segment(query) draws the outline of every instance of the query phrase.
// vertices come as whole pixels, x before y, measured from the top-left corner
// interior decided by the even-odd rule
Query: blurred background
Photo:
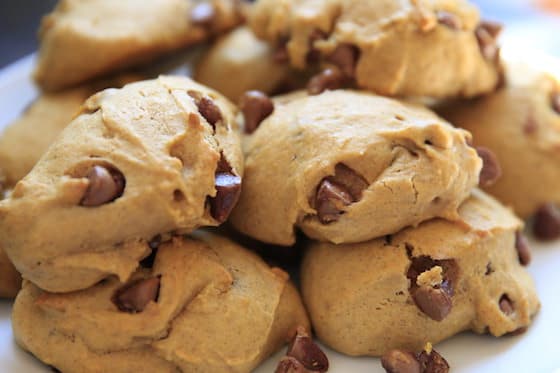
[[[528,46],[535,49],[539,49],[560,57],[560,0],[471,0],[482,9],[484,18],[501,21],[507,25],[504,37],[523,47]],[[37,44],[36,34],[41,16],[54,7],[56,0],[0,0],[0,69],[36,50]]]

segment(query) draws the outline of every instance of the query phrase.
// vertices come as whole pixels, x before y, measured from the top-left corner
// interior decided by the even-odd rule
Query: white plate
[[[533,261],[529,270],[534,276],[542,304],[542,310],[527,333],[521,336],[497,339],[492,337],[464,333],[436,346],[437,350],[449,361],[453,372],[501,372],[560,373],[560,350],[559,346],[560,326],[560,296],[558,291],[560,283],[560,242],[548,245],[533,243]],[[22,60],[0,71],[0,129],[16,118],[33,99],[37,93],[29,77],[33,62],[33,55]],[[24,352],[14,343],[10,324],[11,301],[0,301],[0,371],[7,373],[23,372],[28,373],[50,372],[49,368],[44,366],[30,355]],[[366,373],[384,372],[377,358],[350,358],[326,349],[331,365],[329,372],[336,373],[350,372],[355,373]],[[274,371],[277,362],[285,351],[280,351],[255,371],[259,373],[269,373]]]

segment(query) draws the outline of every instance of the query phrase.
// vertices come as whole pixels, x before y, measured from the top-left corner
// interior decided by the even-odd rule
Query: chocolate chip
[[[307,90],[310,95],[317,95],[327,90],[335,90],[341,88],[345,82],[345,78],[343,73],[339,69],[335,67],[331,67],[324,70],[318,74],[312,77],[308,83]]]
[[[125,184],[125,178],[121,172],[113,168],[109,168],[95,164],[88,172],[86,176],[89,182],[88,186],[80,202],[80,206],[95,207],[111,202],[123,195]]]
[[[450,367],[447,361],[435,350],[431,349],[430,351],[423,351],[418,355],[418,359],[420,363],[422,368],[422,372],[427,373],[445,373],[449,372]]]
[[[348,77],[353,78],[355,75],[355,70],[356,66],[359,56],[359,50],[356,46],[349,44],[339,44],[332,54],[327,57],[327,61],[332,63],[339,68],[342,73]]]
[[[421,373],[421,366],[416,356],[412,353],[407,351],[399,350],[391,350],[382,356],[381,363],[386,372],[391,373]]]
[[[209,2],[202,2],[197,4],[192,8],[190,17],[192,23],[198,26],[207,27],[211,25],[216,15],[215,7]]]
[[[505,336],[511,336],[509,337],[517,336],[521,335],[527,332],[528,331],[528,327],[521,327],[517,329],[516,329],[511,332],[506,333]]]
[[[249,134],[253,133],[264,119],[271,115],[274,110],[274,105],[271,99],[264,93],[260,91],[253,90],[245,92],[241,98],[239,104],[240,109],[243,113],[245,120],[245,124],[244,128],[245,132]]]
[[[455,14],[449,12],[443,11],[438,11],[436,14],[438,22],[439,23],[453,30],[460,30],[462,27],[462,23],[460,18]]]
[[[309,46],[310,50],[307,54],[306,59],[307,63],[312,64],[318,62],[320,58],[320,52],[314,48],[314,43],[319,40],[323,40],[329,37],[327,33],[319,29],[315,29],[309,36]]]
[[[413,299],[420,310],[432,319],[436,321],[442,321],[448,316],[452,308],[452,300],[448,293],[440,288],[436,288],[429,286],[419,286],[412,294]]]
[[[515,310],[512,302],[509,298],[507,294],[503,294],[505,295],[502,295],[499,301],[499,305],[500,309],[504,314],[508,316],[514,313]]]
[[[219,107],[215,104],[213,100],[207,97],[201,97],[196,103],[200,113],[213,128],[215,128],[215,124],[222,119],[222,115]]]
[[[417,307],[430,318],[436,321],[442,321],[448,316],[452,309],[452,297],[454,294],[454,286],[457,280],[459,270],[456,261],[452,259],[440,260],[435,260],[427,256],[411,257],[411,264],[407,272],[407,277],[410,281],[410,286],[409,291]],[[437,266],[441,267],[442,271],[441,276],[441,283],[435,284],[431,286],[417,283],[418,277],[423,273]]]
[[[342,164],[337,164],[335,168],[335,175],[323,179],[319,185],[315,196],[314,205],[319,221],[323,224],[331,223],[339,220],[344,211],[345,207],[360,200],[364,189],[368,187],[367,181],[353,170]]]
[[[210,211],[213,218],[220,223],[224,222],[229,216],[239,198],[241,190],[241,178],[233,173],[233,170],[223,155],[222,156],[217,167],[215,175],[215,180],[216,196],[212,198],[209,198],[211,210]]]
[[[142,312],[149,303],[151,301],[157,301],[160,285],[160,277],[153,277],[151,278],[139,280],[125,286],[117,291],[113,297],[112,302],[122,311],[132,313]]]
[[[521,265],[526,266],[531,262],[531,252],[529,244],[527,239],[521,231],[517,231],[515,235],[515,245],[518,255],[519,261]]]
[[[327,372],[329,365],[328,359],[324,353],[313,340],[309,335],[305,329],[300,327],[297,330],[296,334],[289,347],[288,346],[287,356],[295,358],[298,361],[307,369],[314,372]]]
[[[547,241],[554,240],[560,237],[560,210],[552,203],[547,203],[538,208],[535,215],[533,225],[533,231],[536,238],[543,241]]]
[[[501,167],[498,160],[496,156],[490,149],[483,147],[476,147],[476,151],[483,162],[483,166],[480,174],[479,185],[483,187],[491,186],[493,184],[498,180],[502,173]]]
[[[475,31],[475,35],[477,39],[481,52],[485,59],[494,62],[498,61],[500,52],[499,46],[497,44],[496,40],[502,30],[502,26],[498,23],[493,22],[489,21],[482,21],[478,26]]]
[[[303,364],[293,357],[285,356],[280,360],[276,369],[274,373],[311,373],[311,371],[306,368]]]
[[[556,92],[552,94],[551,99],[551,104],[554,111],[558,114],[560,114],[560,92]]]

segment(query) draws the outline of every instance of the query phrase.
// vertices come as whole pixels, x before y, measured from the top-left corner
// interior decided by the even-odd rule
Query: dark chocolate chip
[[[554,111],[558,114],[560,114],[560,92],[556,92],[552,94],[551,99],[551,104]]]
[[[356,66],[359,56],[359,50],[356,46],[349,44],[339,44],[334,52],[327,57],[327,61],[332,63],[339,68],[342,73],[347,77],[352,78],[355,76],[355,70]]]
[[[517,231],[515,235],[515,245],[518,255],[519,261],[521,265],[526,266],[530,264],[531,260],[531,252],[529,244],[527,239],[521,231]]]
[[[418,359],[421,365],[423,373],[446,373],[450,371],[450,367],[447,361],[436,351],[432,349],[431,352],[423,351],[418,355]]]
[[[361,199],[363,191],[368,188],[369,184],[365,179],[354,170],[343,164],[341,162],[335,166],[335,175],[330,177],[331,180],[345,187],[348,191],[352,197],[353,201],[355,202]]]
[[[288,346],[287,356],[295,358],[298,361],[307,369],[313,372],[327,372],[329,365],[328,359],[324,353],[308,334],[305,329],[300,327],[297,332],[289,347]]]
[[[311,373],[303,364],[293,357],[285,356],[280,360],[276,369],[274,373]]]
[[[499,301],[499,305],[500,309],[504,314],[508,316],[514,313],[515,310],[512,302],[508,296],[507,294],[503,294],[500,299]]]
[[[123,195],[125,184],[125,178],[121,172],[113,168],[109,168],[95,164],[88,172],[86,176],[89,182],[88,186],[80,202],[80,205],[88,207],[96,207],[111,202]]]
[[[307,86],[307,90],[310,95],[317,95],[322,93],[327,90],[335,90],[340,88],[344,85],[345,79],[344,75],[339,69],[335,67],[331,67],[324,70],[310,79]]]
[[[523,334],[527,332],[528,331],[528,327],[521,327],[517,329],[516,329],[511,332],[506,333],[505,336],[513,337],[514,336],[518,336]]]
[[[215,7],[209,2],[202,2],[197,4],[192,8],[190,17],[192,23],[198,26],[207,27],[211,25],[216,15]]]
[[[410,281],[410,286],[409,291],[415,303],[419,309],[429,317],[437,321],[442,321],[448,316],[452,309],[452,297],[454,294],[454,287],[458,277],[459,270],[456,261],[452,259],[440,260],[435,260],[427,256],[411,257],[411,264],[407,272],[407,277]],[[442,267],[442,282],[433,286],[422,285],[418,285],[417,280],[419,275],[436,266]]]
[[[560,210],[552,203],[546,203],[538,209],[535,215],[533,225],[533,231],[536,238],[543,241],[548,241],[558,239],[560,236]]]
[[[436,288],[429,286],[420,286],[412,292],[412,296],[415,303],[421,311],[435,321],[442,321],[448,316],[452,309],[452,300],[450,295],[442,288]]]
[[[485,59],[489,61],[496,62],[499,60],[500,50],[496,40],[500,33],[502,28],[502,26],[498,23],[487,21],[482,21],[476,29],[475,33],[481,52]]]
[[[239,198],[241,190],[241,178],[234,173],[231,167],[223,155],[222,155],[217,167],[215,175],[215,180],[216,196],[212,198],[209,198],[211,208],[210,212],[213,218],[220,223],[223,223],[229,216],[236,204]]]
[[[113,297],[113,302],[121,311],[133,313],[142,312],[151,301],[157,301],[160,285],[160,277],[151,277],[153,278],[144,279],[136,281],[128,285],[126,285],[117,291]]]
[[[456,14],[444,11],[438,11],[436,15],[437,17],[438,23],[439,23],[453,30],[459,30],[462,28],[462,24],[461,20]]]
[[[391,350],[383,355],[381,359],[381,363],[386,372],[391,373],[421,373],[421,366],[416,356],[412,353],[407,351],[399,350]]]
[[[207,97],[202,97],[196,102],[197,106],[200,113],[213,128],[215,128],[215,124],[222,119],[222,115],[219,107],[215,104],[213,100]]]
[[[249,134],[253,133],[264,119],[271,115],[274,110],[274,103],[266,94],[260,91],[253,90],[245,92],[241,98],[239,104],[240,109],[243,113],[245,120],[245,124],[244,128],[245,132]]]
[[[476,147],[476,151],[483,162],[483,166],[480,173],[479,185],[483,187],[491,186],[493,184],[498,180],[502,173],[501,167],[498,160],[496,156],[490,149],[483,147]]]
[[[315,41],[322,40],[326,39],[329,35],[322,30],[316,29],[309,35],[309,47],[310,49],[306,56],[306,60],[308,64],[313,64],[318,62],[320,58],[320,52],[314,48]]]

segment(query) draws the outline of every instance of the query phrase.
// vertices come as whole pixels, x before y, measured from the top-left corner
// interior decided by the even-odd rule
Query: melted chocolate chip
[[[347,77],[352,78],[355,76],[355,70],[356,66],[359,56],[359,50],[356,46],[349,44],[339,44],[332,54],[328,56],[327,60],[332,63],[339,68],[342,73]]]
[[[451,259],[443,260],[435,260],[427,256],[411,257],[411,264],[407,272],[407,277],[410,281],[410,286],[409,291],[416,305],[422,312],[435,321],[442,321],[448,316],[452,309],[452,297],[454,294],[454,287],[458,277],[458,266],[455,260]],[[419,275],[437,266],[442,267],[442,282],[432,286],[416,283]]]
[[[418,360],[416,355],[410,352],[401,350],[391,350],[382,356],[381,363],[386,372],[391,373],[421,373],[421,366]]]
[[[323,40],[329,37],[327,33],[319,29],[315,29],[309,36],[309,51],[307,54],[306,59],[307,63],[312,64],[317,63],[320,58],[320,52],[314,48],[314,43],[319,40]]]
[[[125,184],[125,178],[121,172],[113,168],[109,168],[95,164],[88,172],[86,176],[89,182],[88,186],[80,202],[80,206],[95,207],[111,202],[123,195]]]
[[[244,128],[245,132],[249,134],[253,133],[264,119],[271,115],[274,110],[274,105],[271,99],[263,92],[252,90],[244,93],[240,100],[239,106],[245,118],[245,124]]]
[[[216,123],[222,120],[222,115],[219,107],[215,104],[213,100],[207,97],[203,97],[196,102],[197,106],[200,113],[214,129]]]
[[[329,365],[328,359],[324,353],[313,340],[306,331],[305,329],[300,327],[297,332],[289,347],[288,346],[287,356],[295,359],[303,365],[307,370],[314,372],[327,372]]]
[[[215,180],[216,196],[212,198],[209,198],[210,206],[210,212],[213,218],[220,223],[223,223],[229,216],[239,198],[241,190],[241,178],[233,173],[233,170],[223,155],[222,155],[215,173]]]
[[[204,27],[209,27],[212,23],[216,15],[215,7],[209,2],[202,2],[197,4],[192,8],[190,17],[193,24]]]
[[[460,18],[455,14],[449,12],[443,11],[438,11],[436,14],[438,22],[439,23],[453,30],[460,30],[462,27],[462,23]]]
[[[535,215],[533,225],[533,231],[536,238],[543,241],[551,241],[560,238],[560,210],[552,203],[546,203],[538,209]]]
[[[447,361],[436,351],[432,349],[431,352],[423,351],[418,355],[418,359],[420,363],[422,368],[422,372],[427,373],[445,373],[449,372],[450,367]]]
[[[515,309],[513,304],[507,294],[503,294],[505,295],[502,295],[499,301],[499,305],[500,309],[504,314],[508,316],[514,313]]]
[[[476,147],[476,151],[483,162],[483,166],[480,175],[479,184],[483,187],[491,186],[498,180],[502,173],[501,167],[497,158],[493,152],[489,149],[484,147]]]
[[[280,360],[276,369],[274,373],[311,373],[303,364],[293,357],[285,356]]]
[[[475,33],[481,52],[485,59],[489,61],[495,62],[499,60],[500,49],[497,44],[496,40],[502,30],[502,26],[498,23],[487,21],[482,21],[476,29]]]
[[[558,114],[560,114],[560,92],[556,92],[552,94],[551,99],[551,105],[554,111]]]
[[[344,213],[345,207],[360,200],[364,189],[367,189],[368,185],[367,181],[353,170],[342,164],[337,164],[335,168],[335,175],[323,179],[319,185],[315,196],[314,205],[319,221],[323,224],[331,223],[339,220],[341,215]]]
[[[526,266],[530,264],[531,258],[531,252],[529,244],[527,239],[521,231],[517,231],[515,235],[515,245],[518,255],[519,261],[521,265]]]
[[[136,281],[118,290],[113,297],[112,301],[122,312],[137,313],[142,312],[151,301],[157,301],[160,285],[160,277],[151,277],[153,278],[144,279]]]
[[[324,70],[310,79],[307,86],[307,90],[310,95],[317,95],[322,93],[327,90],[335,90],[341,88],[345,82],[345,78],[343,73],[339,69],[335,67],[331,67]]]

